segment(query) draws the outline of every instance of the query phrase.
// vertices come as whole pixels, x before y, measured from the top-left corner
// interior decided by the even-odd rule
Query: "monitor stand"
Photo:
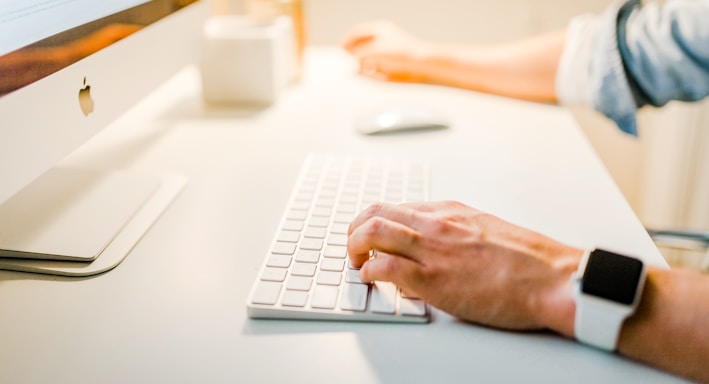
[[[187,180],[185,176],[173,173],[154,174],[129,171],[116,171],[110,172],[60,167],[49,171],[0,206],[0,269],[45,274],[69,276],[90,276],[110,270],[121,262],[184,187]]]

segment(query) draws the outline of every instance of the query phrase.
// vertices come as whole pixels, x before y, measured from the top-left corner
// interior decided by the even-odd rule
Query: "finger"
[[[390,60],[381,55],[372,55],[367,52],[371,50],[367,47],[363,47],[354,54],[360,58],[360,62],[359,73],[364,76],[383,81],[395,81],[402,82],[406,81],[407,76],[395,65],[389,64]]]
[[[348,234],[352,234],[358,227],[375,217],[380,217],[416,229],[418,220],[420,220],[415,209],[401,205],[395,205],[384,203],[375,203],[359,214],[351,223],[348,230]]]
[[[378,28],[379,22],[366,22],[352,27],[346,34],[342,41],[342,46],[351,53],[359,47],[375,39],[378,34],[379,26]]]
[[[396,222],[380,217],[373,217],[366,222],[359,226],[350,234],[348,239],[347,250],[354,267],[359,267],[369,259],[370,250],[374,250],[415,258],[417,250],[417,245],[420,241],[420,234],[411,228]]]
[[[361,43],[374,39],[381,34],[383,30],[387,29],[391,23],[385,20],[373,20],[366,22],[360,23],[349,29],[342,41],[343,41],[342,45],[347,49],[352,48]]]
[[[407,258],[382,252],[378,252],[376,257],[366,262],[360,270],[359,275],[362,282],[384,281],[393,283],[402,289],[415,294],[419,294],[424,286],[423,282],[424,280],[420,264]]]
[[[352,54],[356,54],[357,51],[364,45],[374,40],[374,36],[371,34],[352,34],[347,36],[346,36],[341,45],[346,50]]]
[[[377,60],[370,58],[365,58],[360,61],[359,73],[364,76],[379,80],[387,80],[386,76],[381,73],[378,67]]]

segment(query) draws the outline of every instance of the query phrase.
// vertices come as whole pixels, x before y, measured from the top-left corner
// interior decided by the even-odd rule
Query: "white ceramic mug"
[[[208,102],[220,103],[272,104],[288,83],[292,70],[292,23],[289,17],[283,17],[270,22],[257,21],[247,16],[237,15],[221,15],[211,17],[204,26],[204,49],[200,67],[204,99]]]

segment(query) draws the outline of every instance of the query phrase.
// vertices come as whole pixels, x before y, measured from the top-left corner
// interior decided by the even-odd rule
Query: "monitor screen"
[[[0,0],[0,179],[0,204],[88,140],[169,77],[188,64],[198,62],[202,25],[209,12],[205,0],[116,0],[112,1],[78,0]]]
[[[97,2],[93,0],[75,0],[71,1],[59,0],[0,0],[0,8],[3,12],[0,16],[0,95],[8,93],[49,75],[90,55],[185,6],[196,0],[164,0],[160,1],[126,0],[107,2]]]

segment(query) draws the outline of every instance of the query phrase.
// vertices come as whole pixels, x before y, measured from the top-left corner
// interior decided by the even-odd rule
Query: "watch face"
[[[643,264],[640,260],[598,249],[596,249],[589,256],[588,262],[581,283],[581,291],[585,293],[628,305],[632,304],[635,298],[638,284],[642,274]]]

